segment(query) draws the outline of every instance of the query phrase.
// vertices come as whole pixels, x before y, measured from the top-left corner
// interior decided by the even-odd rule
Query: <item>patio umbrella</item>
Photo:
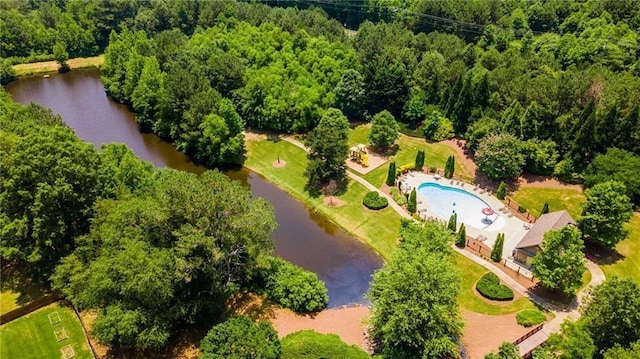
[[[493,209],[489,207],[486,207],[482,209],[482,213],[486,216],[485,220],[488,220],[488,216],[493,215],[494,213]]]

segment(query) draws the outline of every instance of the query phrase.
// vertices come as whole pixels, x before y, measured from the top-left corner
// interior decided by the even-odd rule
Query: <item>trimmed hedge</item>
[[[290,334],[283,338],[281,342],[282,350],[282,355],[281,359],[341,359],[345,358],[352,359],[366,359],[370,358],[368,354],[361,349],[354,345],[349,345],[343,342],[337,335],[333,334],[324,335],[311,330],[305,330]]]
[[[379,210],[384,208],[388,206],[388,201],[385,197],[381,197],[376,191],[371,191],[366,194],[363,200],[363,204],[368,208],[374,210]]]
[[[487,273],[476,283],[476,289],[480,294],[486,298],[493,300],[504,301],[512,300],[514,298],[514,294],[512,290],[505,285],[501,285],[499,278],[495,274],[491,273]]]
[[[327,289],[324,282],[318,279],[317,274],[302,268],[282,259],[275,257],[268,258],[269,265],[269,269],[263,273],[267,298],[279,304],[284,307],[299,313],[316,312],[325,308],[328,302],[328,298]]]
[[[523,326],[528,327],[534,326],[546,322],[546,316],[540,311],[536,309],[526,309],[517,313],[516,318],[518,324]]]

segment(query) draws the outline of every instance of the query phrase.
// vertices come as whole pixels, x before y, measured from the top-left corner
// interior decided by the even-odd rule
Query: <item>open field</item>
[[[75,353],[75,358],[80,359],[94,358],[80,323],[72,309],[54,303],[41,309],[6,324],[0,326],[0,358],[19,358],[58,359],[62,357],[61,348],[70,345]],[[52,320],[56,324],[51,324]]]
[[[518,190],[511,196],[517,203],[524,207],[535,216],[539,216],[545,201],[549,204],[550,212],[565,210],[575,219],[579,218],[582,210],[581,205],[586,200],[584,194],[579,191],[571,189],[541,188],[535,187],[526,187]]]
[[[58,63],[55,61],[47,61],[43,62],[31,63],[14,65],[13,68],[16,72],[16,76],[21,76],[44,73],[56,72],[59,67]],[[73,69],[91,67],[99,67],[104,61],[104,54],[99,56],[83,58],[77,58],[69,59],[67,62],[70,68]]]
[[[413,164],[418,150],[425,150],[425,168],[433,167],[444,168],[447,158],[453,154],[456,158],[455,175],[461,175],[469,182],[472,178],[472,172],[466,168],[462,166],[463,161],[453,148],[441,143],[427,143],[424,139],[411,137],[401,134],[396,143],[398,146],[398,150],[394,155],[390,156],[390,161],[396,161],[397,168],[406,164]],[[360,143],[367,144],[369,139],[367,139],[370,129],[370,125],[360,125],[349,131],[349,145],[353,146]],[[364,176],[364,178],[375,186],[380,187],[385,181],[389,166],[387,163]]]
[[[306,181],[304,172],[307,161],[306,154],[303,150],[288,142],[284,141],[275,142],[265,139],[261,140],[251,140],[247,142],[247,156],[246,167],[264,176],[272,182],[306,204],[329,218],[349,233],[362,240],[384,258],[388,258],[396,244],[400,226],[400,216],[389,207],[379,211],[369,211],[361,203],[364,195],[368,192],[366,188],[358,183],[350,181],[347,192],[337,198],[347,203],[339,207],[330,207],[324,204],[322,197],[311,197],[304,189]],[[273,163],[278,157],[286,162],[286,166],[281,168],[274,167]]]

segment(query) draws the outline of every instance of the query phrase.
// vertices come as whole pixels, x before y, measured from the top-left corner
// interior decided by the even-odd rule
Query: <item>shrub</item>
[[[502,258],[503,250],[504,238],[504,234],[498,234],[497,238],[491,253],[491,259],[495,262],[499,262]]]
[[[413,188],[409,197],[408,202],[408,211],[412,214],[416,212],[417,210],[417,196],[415,188]]]
[[[456,233],[457,223],[457,213],[453,213],[450,217],[449,221],[448,222],[447,227],[451,232],[452,233]]]
[[[517,313],[516,318],[518,324],[525,327],[529,327],[543,323],[546,321],[546,316],[540,311],[536,309],[526,309]]]
[[[544,214],[549,213],[549,206],[547,202],[545,202],[540,213],[540,215]]]
[[[281,342],[282,348],[282,354],[281,359],[333,359],[341,358],[366,359],[370,358],[366,352],[354,345],[350,346],[342,341],[336,334],[321,334],[311,330],[305,330],[290,334],[283,338]]]
[[[496,191],[496,197],[501,200],[504,200],[506,196],[507,188],[507,187],[504,181],[501,181]]]
[[[429,167],[429,171],[432,173],[435,173],[437,171],[437,167]]]
[[[237,316],[213,327],[201,342],[200,349],[199,359],[222,359],[226,358],[249,359],[276,359],[281,357],[281,345],[276,331],[268,321],[262,321],[256,324],[246,316]]]
[[[395,161],[393,162],[391,162],[388,171],[388,176],[387,174],[386,184],[389,186],[393,186],[395,182],[395,180],[397,176],[396,169],[396,165]]]
[[[371,191],[364,196],[363,203],[367,208],[374,210],[379,210],[384,208],[388,206],[388,202],[387,198],[381,196],[375,191]]]
[[[483,275],[480,280],[476,284],[476,289],[480,294],[486,298],[493,300],[504,301],[512,300],[514,296],[513,291],[505,285],[501,285],[498,277],[494,274],[489,272]]]
[[[449,156],[445,165],[444,173],[444,177],[449,179],[453,177],[455,168],[455,157],[453,156]]]
[[[416,155],[415,163],[414,168],[419,171],[423,171],[422,170],[424,166],[425,158],[425,151],[423,150],[419,150]]]
[[[461,248],[464,248],[466,245],[466,229],[464,223],[462,223],[460,227],[459,231],[456,238],[456,245]]]
[[[392,188],[391,191],[391,195],[395,202],[399,205],[405,205],[407,202],[405,197],[404,194],[400,193],[400,191],[396,188]]]
[[[318,279],[317,274],[297,266],[282,259],[271,256],[268,260],[268,270],[262,275],[266,274],[265,283],[266,294],[268,298],[284,307],[300,313],[309,312],[314,312],[324,309],[328,301],[327,289],[324,283]]]

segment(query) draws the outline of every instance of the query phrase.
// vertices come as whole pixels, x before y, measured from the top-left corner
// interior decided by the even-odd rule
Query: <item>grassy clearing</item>
[[[413,164],[418,150],[424,150],[426,154],[425,168],[433,167],[444,168],[447,158],[453,154],[456,158],[455,175],[461,174],[468,181],[472,179],[472,175],[471,171],[461,165],[463,162],[454,149],[442,143],[428,143],[423,139],[401,135],[396,142],[399,148],[396,154],[390,157],[391,162],[395,160],[398,167],[407,164]],[[370,125],[360,125],[351,130],[349,136],[349,147],[361,143],[368,144],[368,136],[370,129]],[[375,186],[380,187],[385,180],[388,170],[389,164],[387,163],[364,176],[364,178]]]
[[[57,359],[61,358],[61,348],[67,345],[71,345],[77,359],[94,358],[80,323],[72,309],[66,308],[55,303],[6,324],[0,326],[0,358],[26,358]],[[58,342],[54,331],[59,328],[63,328],[68,338]],[[53,326],[50,322],[48,315],[53,312],[57,313],[61,321]]]
[[[338,197],[347,204],[339,207],[331,207],[324,205],[322,197],[312,198],[304,189],[306,181],[304,172],[307,161],[306,154],[303,150],[285,141],[274,142],[267,140],[252,140],[247,143],[247,156],[246,167],[260,174],[306,204],[327,217],[351,234],[365,242],[384,258],[388,258],[395,246],[400,228],[400,216],[390,207],[377,211],[367,210],[362,204],[362,200],[368,191],[365,187],[351,180],[345,194]],[[278,157],[286,162],[286,166],[282,168],[275,168],[272,164]]]
[[[474,312],[490,315],[500,315],[514,313],[526,309],[535,309],[534,304],[528,298],[522,297],[508,304],[500,305],[493,305],[487,302],[474,293],[473,289],[476,283],[484,274],[488,272],[485,268],[477,264],[458,253],[454,253],[454,257],[456,265],[460,272],[462,279],[461,284],[462,288],[459,300],[461,307]]]
[[[13,68],[16,72],[16,76],[23,76],[44,73],[56,72],[59,67],[58,63],[54,61],[47,61],[43,62],[31,63],[14,65]],[[104,61],[104,55],[103,55],[93,57],[69,59],[67,62],[70,68],[74,69],[90,67],[99,67]]]
[[[575,219],[579,219],[581,212],[581,204],[585,202],[586,198],[581,191],[570,189],[542,188],[531,187],[522,188],[515,192],[512,197],[514,200],[531,212],[534,216],[539,216],[545,201],[549,204],[550,212],[565,210]]]
[[[630,231],[629,237],[617,245],[616,249],[624,258],[610,265],[600,265],[608,278],[615,276],[623,278],[632,278],[639,282],[640,282],[640,214],[635,213],[631,220],[626,226]]]

